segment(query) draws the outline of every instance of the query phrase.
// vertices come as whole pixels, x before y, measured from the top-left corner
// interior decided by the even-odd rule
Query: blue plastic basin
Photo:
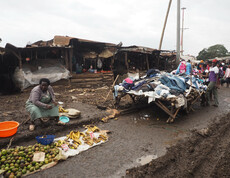
[[[68,123],[69,122],[69,118],[66,116],[60,116],[59,119],[61,121],[64,123]]]

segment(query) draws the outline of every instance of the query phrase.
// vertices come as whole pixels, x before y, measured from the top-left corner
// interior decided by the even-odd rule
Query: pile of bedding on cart
[[[181,74],[179,75],[175,75],[161,71],[157,69],[150,69],[145,76],[143,76],[138,79],[133,79],[132,77],[126,78],[123,82],[118,85],[114,85],[114,97],[116,98],[120,92],[129,94],[133,95],[142,96],[148,97],[148,103],[157,100],[155,99],[171,100],[176,101],[176,108],[183,106],[186,108],[187,99],[191,99],[195,98],[195,95],[200,95],[206,91],[207,85],[203,85],[203,80],[196,76],[192,75]]]

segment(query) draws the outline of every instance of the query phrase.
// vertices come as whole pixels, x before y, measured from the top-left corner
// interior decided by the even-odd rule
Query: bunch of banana
[[[69,138],[73,140],[77,145],[81,145],[82,144],[80,140],[81,135],[83,138],[85,135],[85,134],[78,131],[74,132],[76,131],[71,131],[69,135],[67,135],[67,139],[69,139]]]
[[[69,112],[60,106],[59,107],[59,112],[62,113],[67,113]]]
[[[93,140],[91,138],[89,141],[88,139],[85,143],[91,146],[94,144]]]
[[[86,141],[91,140],[91,137],[90,136],[87,136],[82,139],[84,142],[88,142]]]
[[[108,138],[106,135],[100,134],[98,138],[98,139],[102,141],[106,141]]]
[[[77,144],[70,144],[69,147],[71,149],[77,149],[79,145]]]
[[[65,144],[69,145],[69,142],[65,140],[58,140],[58,141],[54,143],[56,147],[61,147],[61,145]]]
[[[97,127],[92,125],[88,125],[84,128],[87,128],[87,132],[99,132],[101,130]]]
[[[98,143],[102,140],[95,138],[93,138],[93,141],[96,143]]]

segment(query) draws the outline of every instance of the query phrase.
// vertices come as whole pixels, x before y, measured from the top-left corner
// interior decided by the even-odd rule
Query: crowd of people
[[[176,74],[181,74],[185,73],[187,75],[193,75],[201,80],[204,84],[208,86],[206,91],[205,98],[205,103],[203,103],[203,105],[210,106],[210,101],[212,97],[213,94],[214,98],[214,102],[213,106],[218,107],[219,103],[218,100],[218,96],[217,89],[218,89],[226,83],[226,87],[229,87],[230,81],[230,63],[219,62],[219,61],[215,59],[211,61],[206,60],[205,62],[202,60],[198,63],[191,64],[191,60],[186,61],[182,59],[176,71],[173,72]]]

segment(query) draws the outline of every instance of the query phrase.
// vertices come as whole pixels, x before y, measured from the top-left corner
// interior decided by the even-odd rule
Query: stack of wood
[[[71,79],[71,83],[74,83],[81,88],[88,88],[102,86],[104,85],[111,86],[113,81],[113,73],[84,73],[80,74],[73,74]]]

